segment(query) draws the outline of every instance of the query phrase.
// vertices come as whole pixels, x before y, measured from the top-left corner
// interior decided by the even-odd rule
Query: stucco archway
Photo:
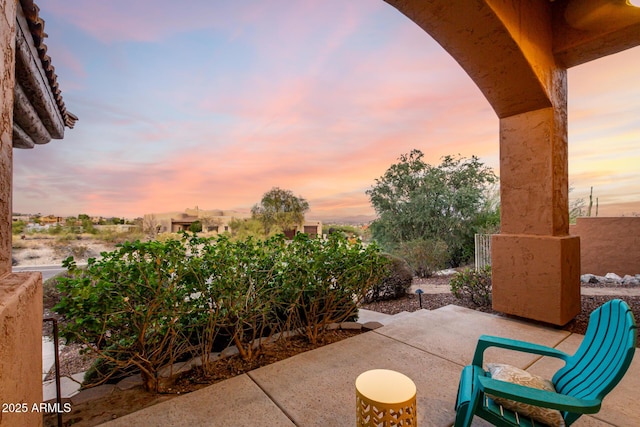
[[[431,35],[456,60],[479,87],[500,119],[501,233],[493,238],[492,249],[493,281],[493,304],[495,309],[506,313],[560,325],[567,324],[580,310],[580,239],[569,235],[568,200],[567,97],[567,68],[640,44],[640,10],[629,5],[623,0],[562,0],[508,1],[486,0],[386,0]]]

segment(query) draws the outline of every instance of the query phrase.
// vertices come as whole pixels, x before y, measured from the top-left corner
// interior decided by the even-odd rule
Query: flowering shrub
[[[72,258],[67,258],[63,264],[69,270],[70,276],[58,280],[62,298],[54,309],[68,320],[62,332],[69,339],[75,339],[87,345],[96,352],[107,369],[95,368],[102,381],[136,366],[141,372],[147,389],[156,390],[157,368],[180,359],[189,352],[189,337],[183,335],[189,330],[184,328],[181,319],[190,312],[186,301],[190,292],[190,272],[186,263],[186,246],[177,240],[164,242],[126,242],[110,253],[104,253],[101,260],[90,259],[86,270],[77,268]]]
[[[299,234],[282,254],[278,276],[283,294],[282,300],[288,307],[287,315],[288,329],[300,329],[310,342],[316,343],[319,335],[329,324],[355,318],[357,311],[357,304],[363,300],[374,283],[378,283],[387,271],[387,260],[380,255],[379,248],[375,245],[368,245],[365,249],[360,241],[352,242],[335,232],[327,240],[311,239],[306,234]]]
[[[61,301],[53,309],[68,319],[62,331],[67,338],[86,344],[99,358],[93,369],[94,383],[104,382],[134,370],[140,370],[147,390],[158,391],[159,368],[195,356],[202,356],[206,370],[209,354],[235,344],[242,358],[251,359],[259,355],[261,339],[286,330],[299,330],[313,343],[330,323],[342,321],[356,315],[357,304],[386,271],[386,262],[375,245],[364,247],[360,242],[350,243],[343,237],[333,234],[328,240],[312,239],[302,234],[289,243],[280,235],[264,241],[250,239],[233,242],[224,237],[214,240],[184,233],[181,240],[123,242],[115,251],[103,254],[100,260],[90,259],[86,269],[79,269],[71,257],[63,265],[69,269],[69,277],[59,279]]]
[[[450,286],[452,294],[457,298],[467,300],[478,306],[490,306],[492,302],[491,295],[492,286],[491,277],[491,266],[486,267],[478,270],[474,269],[466,269],[455,274],[450,281]]]

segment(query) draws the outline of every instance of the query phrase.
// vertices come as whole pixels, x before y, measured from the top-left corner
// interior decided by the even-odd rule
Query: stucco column
[[[21,413],[14,411],[0,412],[0,427],[19,426],[42,426],[42,414],[32,410],[34,404],[39,404],[42,400],[42,385],[41,381],[42,363],[41,351],[42,317],[42,282],[40,273],[11,273],[12,223],[12,145],[13,99],[15,76],[15,41],[17,0],[0,0],[0,47],[2,54],[0,65],[0,102],[1,106],[0,117],[0,403],[26,403],[27,412]]]
[[[16,0],[0,0],[1,11],[0,18],[0,47],[2,51],[2,60],[0,64],[0,100],[1,104],[0,119],[0,277],[11,271],[11,249],[12,245],[11,236],[12,212],[12,137],[13,115],[13,101],[15,60]]]
[[[494,237],[492,245],[493,303],[495,309],[506,313],[556,324],[565,324],[580,311],[579,269],[579,240],[568,236],[567,98],[566,62],[559,61],[554,54],[554,46],[563,51],[562,58],[572,63],[585,58],[571,49],[576,44],[559,33],[558,26],[576,36],[564,23],[563,13],[565,2],[532,1],[448,0],[386,0],[424,29],[454,57],[481,90],[500,119],[501,234]],[[587,42],[581,49],[590,50]]]
[[[564,325],[580,312],[580,247],[578,238],[569,236],[568,201],[568,164],[566,100],[566,79],[557,79],[555,106],[501,118],[500,124],[501,233],[492,238],[493,309],[506,313],[559,325]]]

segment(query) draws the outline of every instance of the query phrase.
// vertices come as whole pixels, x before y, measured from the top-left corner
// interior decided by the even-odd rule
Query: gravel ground
[[[556,327],[575,333],[584,334],[586,330],[590,313],[608,301],[617,298],[625,300],[631,308],[636,319],[640,319],[640,296],[629,296],[603,295],[591,296],[583,295],[582,300],[582,311],[576,318],[563,327]],[[502,316],[508,316],[493,310],[489,307],[479,307],[470,302],[457,299],[451,293],[426,294],[422,294],[422,309],[433,310],[451,304],[465,307]],[[389,314],[395,314],[403,311],[412,312],[420,309],[420,302],[417,295],[410,294],[405,297],[395,300],[375,302],[363,305],[361,308]],[[450,276],[441,276],[427,279],[415,279],[413,284],[428,284],[447,287]],[[590,287],[610,288],[623,287],[602,284],[590,284]]]

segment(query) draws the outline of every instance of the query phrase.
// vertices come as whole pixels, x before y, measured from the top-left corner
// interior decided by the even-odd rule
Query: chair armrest
[[[596,399],[582,399],[550,391],[537,389],[494,379],[487,377],[478,376],[479,388],[486,393],[497,397],[501,397],[533,405],[570,412],[586,414],[598,412],[601,406],[601,401]]]
[[[523,352],[558,358],[565,361],[571,356],[563,352],[554,348],[533,343],[500,337],[482,335],[479,339],[477,344],[472,363],[474,365],[482,367],[484,351],[490,347],[496,347]]]

